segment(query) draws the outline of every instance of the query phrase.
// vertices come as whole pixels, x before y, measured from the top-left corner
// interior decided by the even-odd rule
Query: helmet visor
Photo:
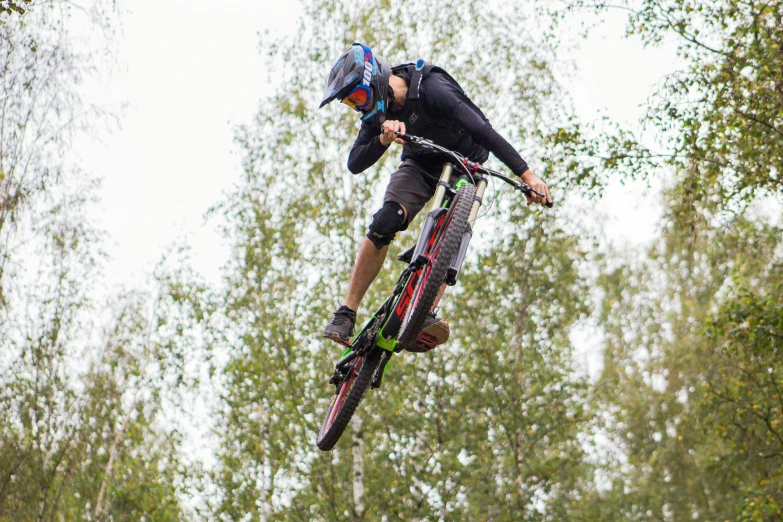
[[[369,106],[371,97],[371,92],[368,86],[359,84],[345,97],[340,101],[357,111],[365,110]]]

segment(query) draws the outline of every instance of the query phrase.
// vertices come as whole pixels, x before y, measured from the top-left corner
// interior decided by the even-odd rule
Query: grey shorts
[[[428,201],[432,198],[440,176],[440,172],[433,172],[426,169],[416,162],[407,158],[392,175],[384,196],[384,202],[393,201],[403,206],[407,211],[407,218],[403,230],[405,230]]]

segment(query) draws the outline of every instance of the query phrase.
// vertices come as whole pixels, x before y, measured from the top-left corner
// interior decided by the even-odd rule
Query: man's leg
[[[375,246],[368,238],[365,237],[358,254],[349,285],[345,298],[345,305],[352,310],[357,311],[366,292],[371,284],[377,276],[384,262],[389,248],[388,245],[379,250]]]
[[[368,234],[360,248],[343,305],[334,313],[334,317],[324,331],[324,336],[342,344],[347,344],[353,333],[356,317],[356,313],[366,292],[382,268],[388,249],[389,244],[400,230],[404,230],[407,211],[401,204],[393,201],[386,201],[381,209],[373,215],[373,219],[369,227]]]
[[[366,292],[379,273],[385,260],[390,244],[397,232],[406,228],[408,212],[404,205],[394,202],[386,202],[383,207],[374,216],[369,228],[369,234],[372,238],[366,236],[359,250],[345,299],[345,305],[353,311],[357,311]]]

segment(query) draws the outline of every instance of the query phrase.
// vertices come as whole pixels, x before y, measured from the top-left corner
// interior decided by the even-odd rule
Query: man
[[[348,169],[356,175],[376,163],[394,141],[403,145],[400,168],[392,175],[385,194],[383,206],[373,216],[366,238],[360,248],[343,305],[339,307],[323,335],[341,344],[348,344],[353,333],[357,310],[367,290],[380,271],[390,244],[398,231],[404,231],[434,193],[444,161],[442,156],[412,148],[395,136],[395,132],[406,133],[427,138],[442,146],[459,152],[473,161],[484,163],[491,152],[533,189],[547,196],[528,196],[528,204],[552,202],[547,186],[530,169],[514,148],[493,129],[484,115],[465,94],[454,79],[441,68],[420,62],[390,68],[386,60],[361,43],[354,43],[338,59],[330,71],[326,91],[319,107],[337,99],[362,113],[362,125],[348,158]],[[426,320],[423,332],[435,338],[437,345],[445,342],[449,335],[448,324],[433,313]]]

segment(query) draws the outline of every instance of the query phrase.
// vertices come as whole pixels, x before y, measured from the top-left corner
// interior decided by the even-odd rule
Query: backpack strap
[[[407,100],[419,100],[419,94],[420,86],[423,76],[423,71],[425,63],[423,59],[419,59],[416,63],[413,71],[407,96]]]

